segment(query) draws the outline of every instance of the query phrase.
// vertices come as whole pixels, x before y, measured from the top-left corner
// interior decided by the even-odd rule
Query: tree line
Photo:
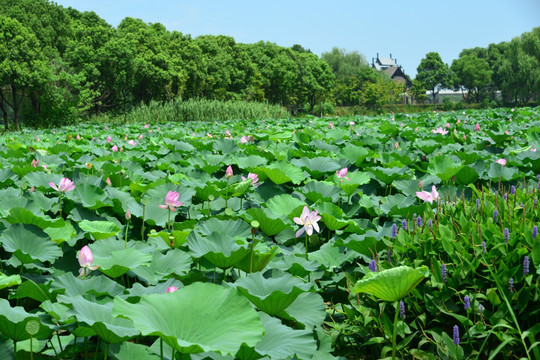
[[[496,44],[491,44],[486,48],[478,47],[462,50],[458,58],[454,60],[450,66],[444,63],[437,52],[430,52],[421,61],[417,69],[417,75],[413,82],[413,92],[424,93],[424,89],[431,93],[434,100],[441,89],[453,89],[462,91],[464,100],[468,104],[472,102],[498,101],[503,104],[517,106],[524,105],[530,102],[537,102],[540,97],[540,27],[536,27],[530,32],[526,32],[508,42],[503,42]]]
[[[384,104],[398,101],[405,91],[418,91],[417,98],[421,101],[421,89],[431,89],[432,83],[418,80],[410,90],[392,80],[385,74],[370,67],[363,55],[335,48],[319,57],[298,44],[289,48],[263,41],[252,44],[236,43],[233,37],[208,35],[195,37],[176,31],[169,31],[160,23],[146,23],[141,20],[125,17],[116,29],[93,12],[81,12],[72,8],[65,8],[47,0],[3,0],[0,5],[0,112],[6,130],[11,122],[18,129],[22,120],[29,125],[59,125],[72,122],[83,116],[105,113],[114,114],[125,113],[142,104],[193,99],[257,101],[280,105],[295,115],[299,110],[313,113],[326,112],[334,106],[361,106],[377,108]],[[517,81],[506,80],[491,68],[489,90],[499,89],[502,83],[509,90]],[[508,52],[517,51],[513,43],[508,46],[496,45],[501,59],[506,59]],[[483,92],[484,83],[473,86],[464,83],[474,96]],[[436,78],[434,88],[448,86],[447,79]],[[511,96],[521,100],[525,94],[520,90]],[[485,59],[489,63],[492,52],[487,51]],[[513,68],[514,62],[503,66]],[[474,53],[471,57],[484,59]],[[470,72],[468,64],[463,71]],[[422,72],[430,71],[428,66]]]

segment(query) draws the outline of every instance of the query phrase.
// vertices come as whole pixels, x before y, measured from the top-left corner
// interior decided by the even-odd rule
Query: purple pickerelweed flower
[[[477,212],[479,211],[480,203],[480,199],[476,199],[476,208]]]
[[[403,230],[407,230],[408,224],[407,220],[406,219],[402,221],[402,228]]]
[[[397,226],[398,225],[394,224],[392,226],[392,237],[394,240],[397,236]]]
[[[422,225],[422,220],[421,216],[418,216],[416,220],[416,225],[419,227],[423,226]]]
[[[513,184],[511,187],[511,191],[510,191],[512,195],[515,195],[516,191],[516,188]]]
[[[486,253],[486,244],[484,240],[481,245],[482,247],[482,252],[485,253]]]
[[[406,318],[405,311],[405,305],[403,301],[400,301],[399,308],[399,314],[402,319],[405,319]]]
[[[509,237],[510,235],[509,230],[510,229],[506,228],[504,230],[504,235],[505,243],[508,244]]]
[[[524,256],[523,266],[523,270],[524,276],[527,276],[529,272],[529,258],[528,256]]]
[[[455,345],[459,345],[460,341],[459,334],[459,328],[456,324],[453,328],[453,341]]]
[[[377,272],[377,267],[376,260],[372,260],[369,264],[369,269],[373,272]]]
[[[508,200],[508,194],[504,194],[504,196],[503,196],[506,203]]]
[[[513,285],[514,281],[513,278],[510,278],[508,282],[509,284],[509,290],[512,291],[513,291]]]
[[[498,210],[494,210],[493,215],[493,222],[498,222]]]
[[[447,269],[446,264],[443,263],[441,266],[441,276],[443,281],[446,282],[447,278]]]
[[[535,239],[537,237],[538,233],[538,226],[535,225],[533,228],[532,233],[532,239]]]
[[[471,307],[470,302],[470,298],[469,296],[465,296],[464,299],[464,308],[465,310],[469,310]]]
[[[485,308],[481,303],[478,307],[478,309],[480,313],[481,316],[483,316],[483,312],[485,309]]]
[[[433,222],[432,219],[429,219],[428,221],[428,225],[431,230],[433,226]]]

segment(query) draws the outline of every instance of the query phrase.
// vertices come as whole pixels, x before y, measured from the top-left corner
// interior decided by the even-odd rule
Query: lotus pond
[[[526,108],[444,113],[402,114],[368,117],[286,119],[275,121],[204,123],[134,124],[118,127],[95,124],[0,135],[0,358],[43,359],[374,359],[385,358],[446,359],[540,359],[540,293],[539,183],[540,161],[540,117],[537,109]]]

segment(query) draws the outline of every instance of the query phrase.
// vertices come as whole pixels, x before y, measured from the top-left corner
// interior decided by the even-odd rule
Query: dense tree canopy
[[[81,12],[72,8],[65,8],[47,0],[2,0],[0,4],[0,114],[6,129],[11,121],[17,129],[21,118],[27,125],[61,125],[83,116],[107,112],[123,113],[143,104],[199,98],[218,100],[236,100],[259,101],[280,105],[295,114],[299,111],[313,112],[326,106],[359,106],[378,110],[385,104],[397,102],[406,90],[396,83],[385,74],[370,67],[363,55],[358,52],[335,48],[319,57],[298,43],[289,48],[263,41],[252,44],[237,43],[232,37],[207,35],[194,38],[176,31],[169,31],[161,24],[125,17],[116,29],[93,12]],[[427,54],[418,67],[418,75],[408,93],[418,101],[424,100],[426,88],[435,96],[441,88],[455,86],[468,91],[467,101],[479,101],[500,92],[505,102],[519,104],[538,99],[540,86],[540,27],[507,43],[492,44],[487,48],[464,49],[450,70],[435,52]]]

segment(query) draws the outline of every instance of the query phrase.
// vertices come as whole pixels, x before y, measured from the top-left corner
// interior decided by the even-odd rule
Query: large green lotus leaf
[[[274,276],[266,279],[261,272],[249,274],[237,280],[234,285],[240,292],[262,311],[272,315],[276,315],[287,308],[301,293],[313,291],[311,284],[306,283],[302,280],[286,273],[281,276]]]
[[[382,300],[394,302],[402,299],[408,294],[425,278],[429,276],[429,272],[427,267],[423,266],[417,270],[407,266],[400,266],[398,267],[389,269],[378,272],[370,272],[355,284],[353,291],[357,293],[365,293],[373,295]]]
[[[464,166],[455,176],[455,180],[458,184],[465,185],[471,184],[477,181],[479,177],[478,173],[473,167],[469,166]]]
[[[20,299],[23,298],[29,298],[37,301],[41,303],[44,301],[49,300],[53,297],[50,293],[50,284],[38,284],[31,280],[27,280],[17,287],[17,289],[14,294],[11,295],[10,298]]]
[[[23,263],[29,263],[39,261],[43,262],[48,261],[52,263],[62,255],[62,251],[55,243],[50,240],[49,236],[38,227],[34,225],[26,224],[9,224],[0,236],[0,240],[5,250],[12,253]]]
[[[73,192],[73,198],[77,199],[81,202],[84,207],[94,210],[103,207],[112,205],[110,201],[107,197],[102,189],[95,185],[87,183],[83,183],[81,184],[77,184]]]
[[[253,251],[253,255],[249,254],[250,255],[244,257],[236,266],[239,269],[247,273],[251,272],[255,272],[262,271],[269,263],[279,252],[279,247],[275,246],[269,247],[265,242],[260,242],[255,245]]]
[[[205,237],[204,237],[193,232],[188,236],[188,240],[187,244],[194,258],[199,258],[203,257],[212,263],[216,267],[223,269],[233,266],[239,263],[244,257],[250,253],[250,250],[245,242],[239,244],[239,242],[243,240],[244,237],[233,236],[230,234],[219,232],[214,232]]]
[[[42,192],[39,191],[29,192],[28,196],[31,202],[33,208],[33,206],[38,207],[41,211],[46,212],[50,211],[58,202],[57,199],[48,197]],[[27,210],[29,210],[28,207]]]
[[[280,321],[261,312],[260,317],[264,326],[265,334],[262,339],[255,347],[255,351],[259,354],[268,356],[272,359],[288,359],[292,358],[299,359],[311,359],[317,348],[316,340],[314,339],[312,330],[294,330],[284,325]]]
[[[256,155],[250,155],[246,157],[239,157],[231,162],[237,164],[240,169],[244,169],[249,171],[253,169],[256,169],[260,167],[265,166],[268,162],[266,158]]]
[[[398,167],[386,168],[378,167],[374,167],[367,170],[367,171],[373,174],[374,178],[379,180],[388,185],[392,183],[395,180],[403,176],[407,170],[407,167]]]
[[[218,139],[213,143],[213,147],[214,151],[216,151],[220,152],[225,155],[226,154],[231,154],[240,150],[235,141],[231,139]]]
[[[173,274],[181,276],[186,274],[190,270],[192,262],[191,256],[182,250],[177,249],[173,249],[164,254],[158,252],[154,252],[150,265],[145,265],[130,269],[134,274],[148,284],[154,285],[165,278]]]
[[[303,171],[299,168],[287,162],[275,162],[268,166],[260,168],[254,172],[258,173],[263,172],[274,184],[278,185],[290,182],[297,185],[301,183],[304,179]]]
[[[274,214],[279,217],[283,216],[290,217],[293,212],[299,208],[303,208],[306,204],[302,201],[295,197],[289,194],[281,194],[273,197],[267,201],[267,208]]]
[[[209,351],[217,352],[223,355],[234,355],[243,344],[253,347],[260,341],[264,333],[264,329],[257,313],[250,303],[233,288],[225,288],[216,284],[204,283],[194,283],[172,293],[163,294],[143,295],[139,303],[133,304],[119,298],[115,298],[114,303],[113,315],[122,316],[133,320],[135,328],[139,330],[143,336],[155,335],[161,337],[163,341],[182,353],[197,353]]]
[[[345,220],[342,220],[343,214],[343,210],[335,204],[328,202],[321,202],[314,204],[313,209],[318,210],[318,213],[321,217],[322,222],[325,224],[328,229],[334,231],[342,228],[348,225],[349,221]]]
[[[12,224],[31,224],[37,226],[42,229],[45,233],[51,237],[51,240],[59,244],[65,241],[69,240],[77,235],[77,232],[70,222],[67,222],[60,218],[58,219],[53,219],[46,215],[42,215],[40,216],[24,208],[17,207],[10,210],[10,214],[6,217],[6,221]]]
[[[416,213],[423,213],[425,206],[423,202],[418,206],[414,206],[417,202],[417,197],[405,196],[401,194],[396,195],[387,196],[385,201],[380,207],[381,212],[391,216],[396,215],[400,215],[404,217],[411,214]]]
[[[66,304],[72,304],[72,309],[67,313],[75,316],[78,322],[87,324],[99,336],[106,342],[110,344],[119,343],[139,335],[139,330],[135,329],[132,320],[126,318],[113,316],[113,305],[112,301],[102,304],[84,299],[82,296],[71,297],[59,295],[57,301]]]
[[[500,179],[504,181],[508,181],[521,176],[516,168],[511,168],[501,165],[497,163],[492,163],[489,169],[487,174],[489,179],[496,180]]]
[[[301,193],[305,195],[307,199],[313,202],[320,200],[333,201],[337,201],[338,196],[341,190],[341,189],[333,185],[332,183],[316,181],[310,181],[303,187],[296,189]]]
[[[114,207],[116,212],[121,213],[125,213],[128,209],[133,217],[142,217],[142,205],[138,202],[131,196],[129,192],[119,190],[113,187],[108,187],[104,190],[107,195],[113,202]]]
[[[9,276],[2,273],[0,273],[0,289],[1,289],[12,286],[21,284],[21,279],[19,275],[9,275]]]
[[[423,190],[418,187],[419,183],[419,180],[407,180],[403,179],[405,180],[398,180],[394,181],[393,186],[400,191],[405,195],[415,197],[416,192]],[[423,182],[426,183],[426,181]]]
[[[378,253],[378,251],[386,249],[387,247],[381,239],[383,237],[382,232],[376,232],[372,230],[368,230],[363,234],[353,234],[346,238],[342,240],[340,239],[336,241],[336,245],[340,246],[344,246],[355,251],[356,252],[365,256],[371,258],[373,253]]]
[[[0,169],[0,185],[5,186],[14,182],[17,178],[17,176],[11,169],[7,168],[2,168],[4,169]]]
[[[310,253],[309,258],[318,262],[327,270],[331,271],[335,268],[341,268],[342,264],[349,261],[353,260],[355,258],[355,254],[351,251],[347,251],[347,249],[335,245],[335,241],[331,240],[331,241],[322,245],[319,250]]]
[[[39,331],[33,338],[44,339],[49,337],[52,331],[47,327],[43,325],[38,315],[33,313],[29,313],[22,307],[17,306],[15,307],[11,307],[8,300],[0,298],[0,333],[9,338],[15,341],[20,341],[31,338],[29,334],[25,329],[27,322],[32,320],[39,322]]]
[[[145,345],[128,342],[123,342],[123,343],[111,346],[109,349],[109,351],[116,360],[160,360],[159,356],[152,353],[149,347]]]
[[[523,164],[525,164],[530,165],[534,173],[539,173],[540,171],[540,154],[537,150],[535,152],[528,150],[518,153],[517,155],[517,159],[521,160]]]
[[[319,178],[325,174],[330,172],[334,172],[342,167],[335,161],[328,157],[320,157],[310,158],[304,157],[299,159],[292,159],[291,163],[297,167],[303,169],[307,172],[314,178]]]
[[[307,292],[299,295],[292,304],[287,307],[284,311],[279,314],[279,317],[295,321],[295,323],[304,325],[304,328],[308,329],[312,329],[317,326],[321,325],[326,317],[326,307],[322,296],[313,292]]]
[[[460,171],[463,165],[456,163],[452,157],[444,155],[431,159],[430,163],[427,170],[429,174],[435,175],[445,182],[449,180]]]
[[[125,289],[123,286],[105,276],[89,276],[86,280],[76,277],[70,273],[66,273],[60,276],[55,277],[51,285],[51,288],[57,291],[61,292],[70,297],[75,297],[80,295],[84,295],[88,293],[94,294],[97,298],[105,295],[113,297],[122,294]]]
[[[37,189],[50,189],[51,191],[55,191],[48,185],[51,181],[56,184],[58,184],[62,178],[62,176],[58,174],[47,174],[49,173],[34,171],[36,172],[31,172],[25,175],[22,180],[27,183],[31,186],[33,186]]]
[[[430,140],[423,140],[419,141],[415,141],[414,146],[419,148],[427,155],[433,153],[434,150],[438,148],[442,144],[438,141]]]
[[[78,224],[83,231],[91,234],[93,238],[97,240],[106,238],[117,235],[121,229],[121,228],[114,223],[109,221],[95,221],[82,220]]]
[[[220,232],[228,234],[231,236],[247,237],[251,237],[251,227],[245,222],[241,220],[221,220],[216,218],[212,218],[208,220],[200,223],[196,226],[196,231],[203,235],[207,236],[214,232]]]
[[[347,145],[342,148],[337,156],[339,158],[346,159],[350,164],[354,164],[358,167],[369,154],[369,150],[363,147],[359,146],[351,145]]]
[[[183,283],[175,279],[168,279],[167,281],[161,282],[156,285],[152,285],[147,287],[143,286],[140,282],[135,282],[131,289],[129,289],[129,295],[121,296],[121,297],[126,299],[129,298],[136,298],[139,302],[140,297],[144,295],[155,294],[162,294],[166,293],[168,288],[173,286],[179,288],[183,287]],[[136,301],[130,300],[133,304]]]
[[[339,146],[332,144],[331,144],[320,139],[314,139],[307,145],[309,145],[313,148],[320,150],[323,150],[329,153],[336,153],[340,150]]]
[[[120,277],[128,271],[136,268],[140,266],[148,266],[152,260],[152,255],[133,248],[127,248],[110,252],[107,256],[98,255],[103,252],[97,250],[101,247],[101,242],[97,242],[92,245],[92,249],[96,249],[94,256],[94,260],[93,264],[99,265],[99,270],[105,274],[113,278]]]
[[[251,208],[246,211],[246,217],[249,222],[255,220],[259,222],[260,227],[259,227],[262,232],[268,236],[273,236],[279,233],[288,227],[280,218],[274,218],[269,214],[270,210],[262,208]]]

